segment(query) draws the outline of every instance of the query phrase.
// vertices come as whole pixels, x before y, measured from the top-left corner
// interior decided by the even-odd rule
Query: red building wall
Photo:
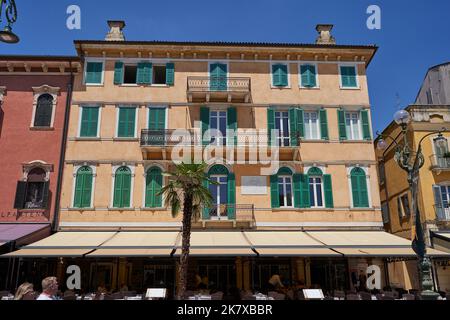
[[[68,86],[70,79],[70,75],[47,75],[43,73],[32,75],[0,75],[0,87],[6,87],[7,92],[3,99],[0,114],[0,222],[52,222],[55,207],[56,193],[62,139]],[[50,180],[48,208],[43,213],[43,210],[20,210],[14,209],[17,182],[23,178],[23,164],[38,160],[54,166],[50,173]],[[49,130],[35,130],[31,128],[33,113],[34,92],[32,87],[40,87],[46,85],[60,88],[60,92],[57,98],[53,129]]]

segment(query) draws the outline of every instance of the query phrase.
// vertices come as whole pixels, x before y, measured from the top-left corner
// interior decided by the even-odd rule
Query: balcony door
[[[150,141],[150,145],[155,146],[161,146],[165,145],[166,141],[166,131],[165,133],[166,125],[166,108],[158,107],[149,107],[148,110],[148,140]]]
[[[282,147],[286,147],[290,146],[290,138],[289,117],[289,112],[287,111],[278,111],[280,112],[275,112],[275,129],[278,130],[278,136],[277,138],[278,142],[278,146]]]
[[[228,205],[228,175],[213,175],[209,177],[214,183],[209,185],[209,189],[212,195],[213,199],[213,207],[210,211],[210,216],[212,220],[228,220],[227,204]]]
[[[211,140],[211,144],[219,146],[226,146],[227,120],[227,111],[210,111],[210,120]]]
[[[213,91],[226,91],[227,89],[227,72],[228,74],[227,66],[226,64],[214,63],[215,64],[210,64],[210,90]]]

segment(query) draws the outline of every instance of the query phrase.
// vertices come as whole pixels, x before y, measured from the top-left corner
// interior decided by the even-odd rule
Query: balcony
[[[188,102],[216,102],[239,103],[247,103],[251,102],[251,79],[242,77],[226,77],[222,78],[214,77],[188,77],[187,90]]]
[[[436,219],[437,221],[442,222],[450,222],[450,208],[442,205],[435,205]]]
[[[230,227],[237,228],[248,228],[250,229],[256,227],[256,222],[254,212],[255,210],[254,205],[238,204],[222,204],[203,209],[202,218],[200,222],[202,228],[211,227],[226,228]]]
[[[447,157],[439,155],[434,155],[430,156],[431,165],[430,169],[434,171],[439,171],[437,172],[446,171],[450,171],[450,157]]]

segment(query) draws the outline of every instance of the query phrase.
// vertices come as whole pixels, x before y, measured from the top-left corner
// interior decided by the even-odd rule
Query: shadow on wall
[[[3,122],[4,116],[4,112],[2,108],[1,101],[0,104],[0,139],[2,135]]]

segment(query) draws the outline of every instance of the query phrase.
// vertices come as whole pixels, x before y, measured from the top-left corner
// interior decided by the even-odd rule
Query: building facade
[[[71,72],[76,69],[77,57],[46,57],[0,56],[0,161],[3,169],[0,174],[0,234],[1,253],[12,251],[24,245],[41,239],[51,234],[50,227],[54,220],[56,209],[59,205],[57,201],[57,188],[61,176],[61,150],[65,148],[63,144],[64,127],[71,83]],[[11,267],[11,261],[1,259],[0,287],[8,286],[8,271]]]
[[[420,89],[417,97],[415,103],[417,105],[450,105],[450,63],[448,62],[430,68],[427,73]]]

